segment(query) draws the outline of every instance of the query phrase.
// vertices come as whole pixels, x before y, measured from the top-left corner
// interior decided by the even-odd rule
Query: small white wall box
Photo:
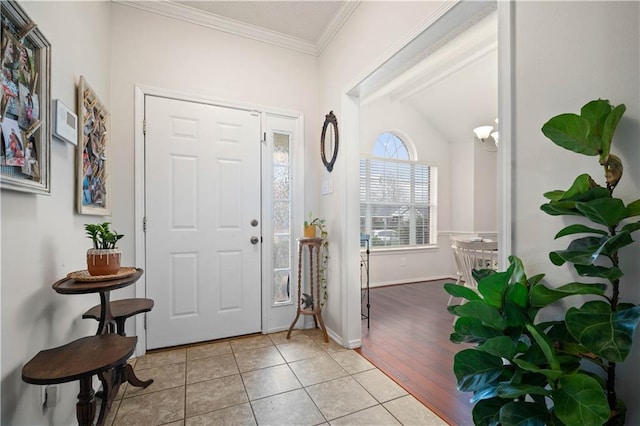
[[[59,138],[74,145],[77,145],[77,130],[78,122],[76,114],[58,99],[55,99],[55,112],[54,135]]]

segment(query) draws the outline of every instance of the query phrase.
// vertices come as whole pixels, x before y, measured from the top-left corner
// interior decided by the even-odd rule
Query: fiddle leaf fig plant
[[[459,390],[473,392],[473,421],[479,425],[552,424],[577,425],[624,424],[626,407],[616,394],[616,364],[625,361],[632,348],[634,332],[640,320],[640,306],[620,299],[620,284],[624,275],[618,252],[634,243],[632,235],[640,229],[640,199],[627,203],[612,195],[623,174],[623,163],[611,150],[614,133],[625,111],[625,105],[613,106],[606,100],[599,99],[587,103],[578,114],[562,114],[552,118],[542,127],[542,133],[559,146],[577,153],[597,157],[604,170],[605,184],[600,187],[589,174],[580,174],[566,190],[555,190],[543,194],[548,201],[540,209],[549,215],[575,217],[577,223],[565,225],[554,238],[571,238],[566,249],[549,252],[549,258],[554,265],[571,267],[579,281],[558,285],[546,285],[541,274],[527,279],[521,261],[513,256],[506,272],[476,271],[478,292],[453,284],[444,284],[448,293],[464,299],[467,303],[447,308],[457,317],[451,339],[455,343],[471,342],[477,346],[461,351],[455,356],[454,367]],[[562,308],[556,303],[568,297],[572,304],[558,320],[541,323],[537,314],[546,307]]]

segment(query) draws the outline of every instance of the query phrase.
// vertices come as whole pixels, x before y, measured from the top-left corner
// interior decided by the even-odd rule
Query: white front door
[[[155,301],[155,307],[148,313],[147,332],[147,348],[152,349],[251,333],[261,331],[261,270],[260,117],[255,113],[205,104],[146,95],[145,100],[146,135],[145,139],[146,295]]]

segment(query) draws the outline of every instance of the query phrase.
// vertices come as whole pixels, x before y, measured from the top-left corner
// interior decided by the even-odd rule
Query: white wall
[[[588,172],[598,183],[603,184],[603,172],[596,158],[578,155],[558,147],[542,135],[540,128],[552,116],[566,112],[577,112],[587,101],[599,98],[608,99],[615,105],[623,103],[628,107],[612,145],[612,152],[620,156],[625,166],[625,173],[615,194],[628,202],[639,198],[640,191],[639,66],[639,6],[638,2],[517,2],[515,6],[514,68],[515,88],[514,133],[513,209],[514,253],[523,259],[529,274],[546,272],[549,284],[560,285],[575,279],[566,268],[554,267],[547,258],[548,251],[566,248],[567,239],[553,241],[554,234],[565,225],[574,222],[570,219],[547,216],[538,209],[545,202],[541,194],[552,189],[567,189],[578,174]],[[618,368],[618,392],[629,408],[626,425],[640,424],[639,389],[640,381],[637,368],[640,363],[640,332],[636,330],[634,348],[626,363]],[[631,250],[625,249],[620,263],[625,275],[622,279],[622,298],[636,303],[640,302],[640,251],[637,241]]]
[[[134,157],[134,86],[141,85],[174,90],[189,94],[254,105],[261,105],[302,112],[305,117],[305,139],[309,148],[305,152],[305,164],[317,163],[306,170],[305,183],[309,194],[319,193],[317,174],[319,159],[319,132],[316,127],[307,123],[317,121],[317,58],[249,39],[236,36],[114,3],[112,32],[113,54],[111,63],[113,107],[112,111],[114,160],[125,171],[114,177],[115,186],[119,188],[114,200],[114,216],[118,221],[118,229],[124,229],[133,234],[134,224],[134,189],[133,183]],[[123,259],[133,262],[134,244],[132,239],[123,240]],[[317,197],[306,200],[304,211],[317,210]]]
[[[341,145],[333,173],[323,171],[322,179],[331,179],[334,184],[334,193],[321,197],[321,215],[326,218],[331,234],[330,241],[334,241],[331,251],[328,280],[329,301],[323,312],[327,326],[339,333],[345,344],[358,346],[360,337],[360,313],[353,310],[347,311],[344,304],[350,303],[354,307],[359,299],[359,274],[358,269],[359,225],[345,223],[345,197],[358,198],[356,185],[352,185],[348,193],[346,183],[350,173],[357,173],[357,159],[360,153],[358,129],[345,132],[348,127],[342,122],[343,94],[364,78],[390,54],[397,49],[396,43],[440,6],[441,2],[362,2],[319,58],[320,82],[320,111],[334,110],[341,130]],[[340,295],[338,301],[333,295]],[[352,246],[346,247],[345,241]],[[313,127],[313,122],[307,123]]]
[[[438,196],[437,215],[437,231],[450,229],[450,218],[451,214],[450,203],[450,162],[449,143],[429,122],[412,107],[402,103],[390,101],[388,97],[384,97],[362,106],[360,112],[360,149],[362,154],[371,155],[377,137],[382,133],[391,131],[398,135],[408,146],[410,152],[415,151],[415,160],[423,161],[438,168],[437,191]],[[370,256],[370,283],[371,287],[404,282],[414,282],[453,276],[449,233],[439,235],[436,248],[422,249],[403,249],[373,250]]]
[[[40,350],[65,344],[77,338],[95,333],[97,322],[80,319],[83,312],[100,301],[97,295],[75,296],[58,295],[50,286],[69,272],[86,268],[85,254],[90,245],[84,235],[83,224],[103,219],[95,216],[80,216],[75,213],[75,146],[53,139],[51,153],[51,196],[33,195],[3,190],[1,194],[2,294],[2,346],[2,396],[1,423],[14,425],[71,424],[75,422],[75,405],[78,388],[77,382],[61,385],[62,399],[58,407],[42,412],[39,387],[21,381],[21,367]],[[76,103],[76,86],[80,75],[84,75],[106,106],[110,107],[110,30],[111,8],[109,2],[19,2],[24,10],[37,25],[52,45],[52,72],[51,77],[52,99],[59,99],[74,110]]]
[[[473,228],[474,232],[480,234],[493,233],[497,232],[497,158],[498,154],[497,151],[490,151],[481,143],[476,139],[472,144],[474,156],[472,181],[470,185],[473,189]],[[494,141],[490,139],[484,144],[494,145]],[[488,148],[495,150],[495,146]]]

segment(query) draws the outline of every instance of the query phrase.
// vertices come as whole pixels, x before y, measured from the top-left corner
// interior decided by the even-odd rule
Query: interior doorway
[[[343,134],[345,138],[360,141],[360,114],[361,102],[374,94],[390,82],[458,34],[469,28],[490,14],[496,12],[498,24],[498,109],[500,140],[500,149],[497,154],[497,222],[499,245],[499,268],[508,263],[506,254],[511,252],[511,114],[511,63],[511,27],[512,5],[508,2],[463,2],[452,4],[435,22],[425,23],[425,29],[381,64],[373,66],[359,79],[357,84],[342,95]],[[345,279],[345,294],[348,306],[345,315],[346,340],[355,348],[361,340],[360,317],[359,259],[360,253],[358,227],[346,227],[342,242],[346,254]],[[360,214],[359,197],[359,182],[356,174],[360,157],[360,144],[353,144],[345,149],[347,169],[355,171],[346,176],[345,211],[347,223],[358,224]],[[376,312],[372,306],[372,316]]]

